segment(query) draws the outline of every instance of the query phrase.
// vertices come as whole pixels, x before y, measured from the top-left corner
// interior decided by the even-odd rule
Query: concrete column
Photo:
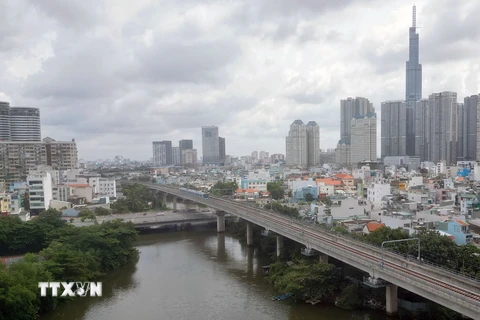
[[[217,231],[218,233],[222,233],[225,232],[225,212],[221,211],[217,211],[216,213],[217,217]]]
[[[246,234],[247,240],[247,246],[252,246],[253,244],[253,224],[250,222],[246,222],[247,224],[247,236]]]
[[[177,197],[174,196],[173,199],[173,210],[177,210]]]
[[[328,259],[329,259],[328,255],[320,253],[319,256],[319,262],[322,263],[328,263]]]
[[[167,195],[168,197],[167,193],[163,193],[163,200],[162,204],[166,209],[167,205]]]
[[[277,244],[276,249],[276,253],[277,257],[281,257],[283,253],[284,244],[283,240],[283,236],[279,235],[277,235],[276,238],[276,242]]]
[[[398,299],[397,295],[398,291],[398,286],[390,284],[386,286],[386,311],[387,315],[392,316],[396,315],[398,311]]]

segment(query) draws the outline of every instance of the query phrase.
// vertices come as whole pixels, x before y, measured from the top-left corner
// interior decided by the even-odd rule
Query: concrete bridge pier
[[[163,193],[162,204],[162,206],[167,207],[167,198],[168,194],[167,193]]]
[[[398,286],[391,284],[390,284],[386,286],[386,312],[388,316],[394,316],[397,314],[398,310]]]
[[[283,239],[284,240],[283,236],[279,235],[276,235],[276,255],[277,257],[281,257],[283,253],[284,243]]]
[[[319,253],[319,262],[322,263],[328,263],[329,259],[329,256],[325,254],[321,253]]]
[[[224,233],[225,231],[225,212],[221,211],[217,211],[216,213],[217,217],[217,232],[220,233]]]
[[[247,246],[253,246],[253,224],[250,222],[246,222],[247,226],[247,235],[246,233]]]
[[[173,210],[177,210],[177,197],[174,196],[173,199]]]

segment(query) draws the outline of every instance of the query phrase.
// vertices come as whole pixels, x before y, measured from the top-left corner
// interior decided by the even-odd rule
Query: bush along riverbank
[[[55,210],[49,209],[30,221],[24,222],[13,216],[0,217],[0,254],[18,255],[25,254],[23,259],[9,266],[0,263],[0,320],[29,320],[37,318],[39,314],[53,311],[59,303],[75,298],[57,297],[40,297],[39,282],[59,281],[64,282],[73,282],[98,281],[99,277],[116,268],[135,261],[138,257],[138,251],[134,246],[138,236],[133,224],[119,221],[111,221],[86,227],[75,227],[63,221],[59,212]]]
[[[275,289],[279,295],[290,294],[292,299],[297,302],[308,302],[314,304],[334,304],[339,307],[349,310],[368,309],[385,310],[386,300],[386,291],[384,287],[378,288],[372,288],[363,284],[363,277],[369,275],[364,272],[356,269],[330,257],[329,263],[319,262],[318,256],[308,257],[301,255],[300,251],[304,246],[286,238],[284,240],[284,249],[282,257],[276,257],[276,238],[272,236],[261,236],[262,227],[253,225],[253,244],[259,251],[268,256],[271,262],[269,271],[266,279]],[[406,301],[419,302],[425,309],[421,311],[416,310],[413,312],[399,307],[398,319],[407,320],[441,320],[462,319],[461,315],[440,305],[428,301],[420,297],[399,288],[399,298]],[[246,245],[246,222],[241,220],[237,222],[229,221],[227,231],[239,240],[242,245]]]

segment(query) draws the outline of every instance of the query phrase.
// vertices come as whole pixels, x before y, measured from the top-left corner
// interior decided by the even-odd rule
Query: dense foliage
[[[464,245],[460,246],[448,237],[440,235],[434,231],[424,231],[414,236],[420,239],[420,255],[423,260],[448,268],[456,270],[464,274],[480,279],[480,249],[473,245]],[[374,244],[379,245],[384,241],[406,239],[410,238],[408,233],[401,228],[393,229],[385,227],[376,230],[365,237],[365,240]],[[407,241],[409,242],[391,243],[384,245],[388,248],[397,252],[414,257],[418,257],[418,245],[416,241]]]
[[[138,184],[134,184],[132,185],[122,185],[122,190],[125,197],[117,200],[110,205],[112,212],[118,214],[130,212],[141,212],[146,211],[152,209],[161,209],[163,204],[162,205],[161,194],[154,192],[156,191],[149,190],[146,186]]]
[[[275,200],[282,200],[284,197],[284,189],[282,185],[282,182],[268,182],[267,185],[267,189],[271,194],[272,198]]]
[[[236,182],[224,182],[218,181],[211,189],[211,193],[218,196],[233,195],[238,188],[238,186]]]
[[[299,212],[297,208],[290,207],[286,205],[282,205],[281,203],[277,202],[273,202],[271,205],[272,210],[279,213],[289,216],[293,217],[297,217],[299,216]]]
[[[37,255],[29,253],[19,262],[12,264],[7,270],[4,265],[0,266],[0,320],[15,319],[35,319],[38,313],[50,311],[55,308],[59,300],[52,297],[39,297],[38,282],[59,281],[90,281],[111,270],[135,260],[138,254],[134,246],[137,237],[137,233],[132,223],[124,223],[117,220],[91,226],[78,228],[64,222],[61,218],[61,214],[55,210],[47,210],[31,221],[23,222],[16,218],[9,216],[0,218],[0,249],[1,255],[40,251]]]
[[[304,260],[290,267],[282,262],[277,262],[272,264],[268,278],[268,281],[272,283],[277,291],[283,293],[291,293],[294,300],[306,300],[311,298],[315,298],[324,301],[331,301],[337,291],[342,279],[341,273],[333,264],[323,263],[312,263]]]

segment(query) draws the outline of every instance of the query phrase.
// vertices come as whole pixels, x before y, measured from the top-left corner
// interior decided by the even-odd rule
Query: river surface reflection
[[[209,232],[167,233],[141,236],[137,247],[140,252],[140,258],[136,265],[127,266],[107,275],[103,280],[103,297],[79,298],[60,306],[53,312],[40,319],[65,320],[114,320],[118,319],[155,320],[175,320],[179,319],[192,320],[222,319],[235,320],[261,320],[265,319],[286,320],[381,320],[388,319],[383,312],[360,311],[347,311],[331,306],[313,306],[305,304],[296,304],[290,301],[272,301],[271,298],[275,293],[269,284],[265,283],[261,266],[266,263],[265,259],[258,257],[253,249],[242,247],[236,238]]]

